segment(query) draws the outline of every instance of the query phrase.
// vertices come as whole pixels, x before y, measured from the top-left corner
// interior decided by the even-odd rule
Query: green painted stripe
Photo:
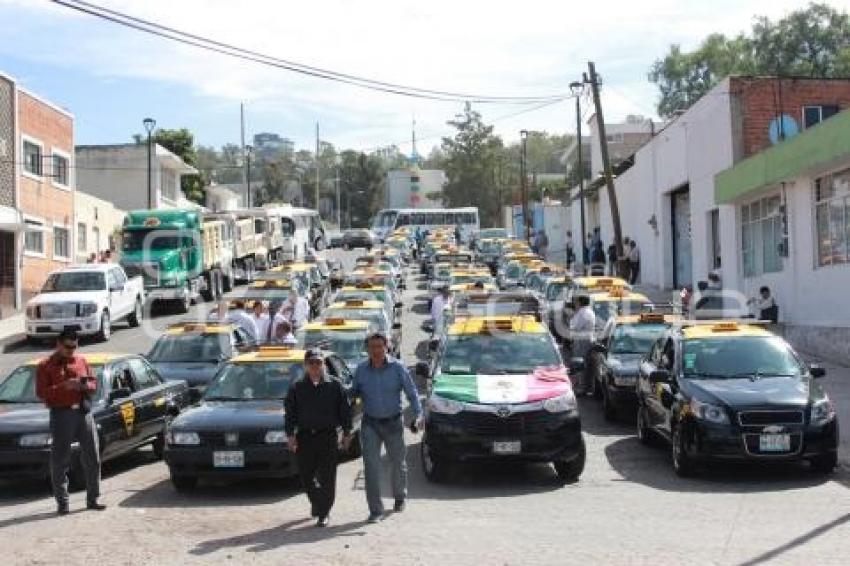
[[[441,375],[435,376],[433,393],[445,398],[463,402],[478,403],[478,390],[477,377],[474,375]]]

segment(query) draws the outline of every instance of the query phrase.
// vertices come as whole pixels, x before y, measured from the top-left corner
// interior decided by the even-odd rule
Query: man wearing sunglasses
[[[69,511],[68,475],[72,453],[72,443],[79,442],[80,460],[84,470],[87,492],[87,509],[102,510],[107,506],[98,503],[100,478],[100,461],[96,428],[92,417],[90,395],[97,391],[97,382],[86,360],[75,353],[78,346],[77,331],[66,329],[58,336],[55,353],[38,364],[36,378],[36,393],[50,409],[50,428],[52,439],[50,462],[52,485],[59,515],[67,515]]]
[[[285,400],[285,428],[289,449],[295,454],[300,476],[311,505],[311,515],[316,518],[318,527],[327,527],[330,511],[334,503],[338,450],[338,428],[343,430],[342,445],[347,452],[351,443],[352,419],[351,408],[348,396],[341,383],[326,374],[323,351],[311,347],[304,354],[305,376],[292,384]]]

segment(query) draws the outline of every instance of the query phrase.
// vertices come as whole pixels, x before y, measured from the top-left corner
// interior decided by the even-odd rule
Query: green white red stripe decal
[[[462,402],[482,404],[513,404],[533,402],[560,396],[569,391],[571,386],[565,367],[561,366],[536,368],[531,374],[519,375],[515,374],[509,375],[441,374],[435,379],[433,392],[438,396]]]

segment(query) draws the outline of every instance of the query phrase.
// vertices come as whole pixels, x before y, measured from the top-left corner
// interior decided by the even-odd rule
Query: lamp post
[[[576,135],[578,147],[577,148],[577,168],[579,175],[580,224],[581,228],[581,250],[582,266],[586,265],[587,259],[585,216],[585,206],[584,183],[582,156],[581,123],[580,97],[584,90],[584,82],[571,82],[570,88],[575,98],[576,106]]]
[[[148,209],[155,209],[152,186],[152,133],[156,125],[156,121],[151,118],[145,118],[143,121],[143,125],[147,133],[147,179]]]
[[[336,219],[337,229],[341,229],[341,205],[340,182],[340,169],[341,159],[338,155],[335,160],[336,172],[335,182],[336,194]]]
[[[246,168],[247,190],[247,209],[252,207],[251,175],[251,157],[253,149],[252,145],[245,145],[246,155]]]
[[[524,129],[520,133],[522,142],[520,166],[522,207],[523,229],[525,238],[529,244],[531,244],[530,231],[530,223],[528,205],[528,198],[527,175],[526,169],[527,165],[527,141],[528,131]]]

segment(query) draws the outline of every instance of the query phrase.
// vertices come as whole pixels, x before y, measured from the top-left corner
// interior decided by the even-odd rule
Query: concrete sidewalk
[[[25,329],[25,318],[23,312],[0,320],[0,352],[5,352],[11,346],[17,345],[26,340]]]

